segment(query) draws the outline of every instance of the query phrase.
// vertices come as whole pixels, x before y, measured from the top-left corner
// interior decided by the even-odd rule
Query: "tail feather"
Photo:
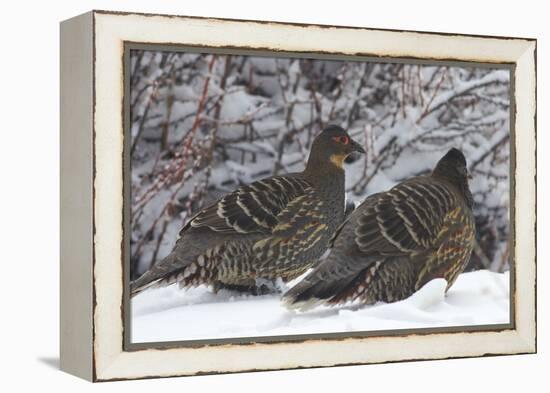
[[[318,275],[314,270],[309,276],[288,291],[283,297],[282,302],[289,309],[293,309],[301,311],[306,311],[318,306],[330,304],[332,299],[339,295],[341,291],[345,290],[350,282],[354,280],[355,275],[344,277],[339,279],[326,281],[322,279],[322,275]]]
[[[287,309],[305,312],[322,305],[327,304],[324,300],[316,298],[312,298],[303,301],[299,301],[295,299],[289,298],[285,296],[282,300],[283,304]]]
[[[159,262],[137,279],[130,284],[130,292],[132,297],[147,289],[159,286],[169,285],[177,281],[178,272],[186,266],[176,266],[177,260],[175,254],[171,253],[165,258]]]
[[[306,311],[319,305],[333,305],[345,303],[357,297],[366,287],[380,263],[376,257],[358,257],[350,258],[344,253],[336,250],[301,281],[288,291],[283,297],[282,301],[286,308]]]
[[[289,292],[282,297],[282,302],[285,307],[290,310],[295,310],[305,312],[322,305],[326,305],[329,299],[325,299],[312,295],[306,296],[300,293],[293,294]]]
[[[139,280],[143,278],[146,278],[147,273],[145,273],[145,274],[141,276],[136,280],[135,281],[130,283],[130,289],[131,297],[132,297],[136,295],[147,289],[156,287],[162,279],[158,279],[143,283]]]

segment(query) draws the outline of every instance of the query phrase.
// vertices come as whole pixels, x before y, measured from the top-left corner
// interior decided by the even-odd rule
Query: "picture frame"
[[[527,353],[536,351],[536,39],[496,37],[315,25],[98,11],[92,11],[61,23],[61,200],[60,339],[61,369],[90,381],[99,381],[345,365]],[[128,94],[128,55],[133,48],[191,48],[211,53],[264,54],[341,59],[348,58],[409,63],[489,64],[510,70],[511,98],[511,238],[512,245],[510,323],[503,325],[417,329],[269,338],[136,344],[129,341],[128,196],[128,139],[126,135],[129,119],[125,104]]]

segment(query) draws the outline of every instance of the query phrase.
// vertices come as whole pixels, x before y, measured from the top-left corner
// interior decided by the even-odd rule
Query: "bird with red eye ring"
[[[148,288],[169,285],[177,282],[181,289],[205,284],[211,286],[215,292],[223,288],[260,294],[278,290],[274,280],[289,281],[306,272],[326,251],[334,233],[351,209],[345,202],[345,171],[343,167],[344,160],[353,152],[365,152],[359,143],[352,140],[345,130],[337,126],[328,126],[314,138],[304,171],[270,177],[240,187],[199,212],[189,220],[180,233],[172,252],[131,284],[132,297]]]

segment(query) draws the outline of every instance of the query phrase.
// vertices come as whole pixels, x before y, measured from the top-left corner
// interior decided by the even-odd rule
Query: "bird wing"
[[[461,214],[460,206],[456,208],[446,214],[445,218],[445,222],[438,234],[438,238],[436,242],[438,245],[436,252],[431,254],[428,261],[424,265],[418,276],[415,286],[419,288],[433,277],[443,277],[448,281],[447,289],[450,287],[464,268],[470,256],[473,246],[475,237],[474,220],[472,214]]]
[[[317,195],[313,188],[302,195],[294,199],[281,211],[277,217],[278,224],[274,227],[271,235],[255,243],[254,248],[258,261],[261,261],[260,269],[264,272],[276,273],[280,271],[285,271],[296,262],[294,259],[305,254],[327,235],[327,227],[326,218],[323,212],[323,202]]]
[[[198,213],[182,230],[181,235],[189,226],[195,228],[207,227],[217,232],[226,233],[270,233],[279,223],[278,216],[288,205],[311,190],[311,185],[299,177],[287,176],[276,176],[242,186],[233,192],[225,196],[212,205]]]
[[[368,256],[374,253],[385,255],[402,255],[429,250],[436,246],[439,239],[439,234],[446,222],[448,213],[456,207],[457,203],[456,195],[443,183],[427,180],[428,178],[416,178],[399,184],[387,192],[378,194],[372,198],[367,199],[362,206],[355,230],[355,241],[359,249]]]

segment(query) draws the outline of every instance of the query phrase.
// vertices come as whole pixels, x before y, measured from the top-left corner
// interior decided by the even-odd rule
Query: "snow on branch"
[[[131,51],[131,168],[132,222],[131,245],[132,277],[136,276],[168,253],[188,219],[205,206],[238,186],[278,173],[303,170],[313,138],[326,124],[335,123],[345,127],[365,148],[367,155],[350,158],[346,171],[347,198],[359,202],[372,193],[387,189],[403,179],[428,172],[449,147],[459,147],[465,152],[473,176],[472,187],[476,203],[475,209],[479,250],[472,259],[470,269],[477,269],[489,265],[494,270],[506,270],[509,228],[509,150],[510,72],[499,69],[279,58],[143,51]]]

